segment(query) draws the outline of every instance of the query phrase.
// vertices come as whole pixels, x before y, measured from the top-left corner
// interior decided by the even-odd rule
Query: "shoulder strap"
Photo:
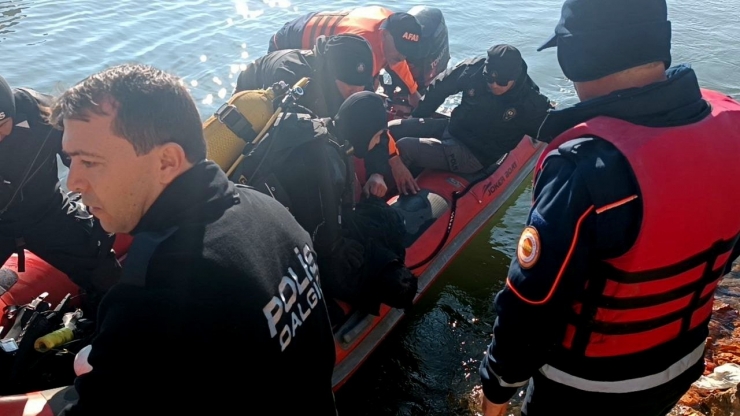
[[[356,184],[355,180],[356,174],[354,160],[347,154],[347,150],[352,147],[346,140],[344,144],[340,144],[337,138],[330,133],[327,132],[327,136],[326,141],[331,148],[336,152],[340,160],[344,161],[345,171],[345,185],[341,196],[342,206],[349,207],[353,207],[356,188],[355,190]]]

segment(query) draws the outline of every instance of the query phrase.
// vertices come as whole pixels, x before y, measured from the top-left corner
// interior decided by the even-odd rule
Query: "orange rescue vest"
[[[740,162],[740,104],[725,95],[702,89],[703,98],[711,105],[711,115],[696,123],[677,127],[650,128],[607,117],[597,117],[580,124],[558,136],[543,153],[536,167],[535,178],[541,170],[548,153],[567,141],[585,137],[601,138],[611,143],[625,156],[635,175],[641,194],[643,217],[637,240],[627,253],[616,258],[598,262],[590,269],[586,296],[573,305],[573,313],[562,342],[551,361],[540,370],[548,378],[581,390],[614,393],[624,393],[652,388],[668,382],[702,359],[707,327],[712,311],[714,293],[740,235]],[[666,359],[661,347],[678,355]],[[592,207],[596,215],[612,207]]]

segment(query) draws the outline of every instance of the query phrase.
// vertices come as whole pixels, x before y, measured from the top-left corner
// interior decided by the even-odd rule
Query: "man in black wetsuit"
[[[200,116],[193,100],[179,78],[145,65],[120,65],[94,74],[62,94],[53,108],[52,120],[64,127],[63,150],[71,159],[67,185],[84,199],[107,232],[129,233],[134,237],[125,262],[121,281],[107,293],[100,305],[96,334],[86,363],[92,368],[77,378],[75,385],[79,400],[66,415],[131,415],[240,414],[256,403],[270,406],[275,414],[294,415],[309,409],[312,414],[336,416],[332,387],[335,347],[311,239],[283,206],[259,192],[230,182],[218,165],[207,159]],[[286,381],[293,387],[286,393]]]

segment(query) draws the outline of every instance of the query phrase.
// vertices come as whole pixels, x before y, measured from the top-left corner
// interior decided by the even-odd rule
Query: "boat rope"
[[[443,237],[435,249],[430,255],[420,262],[414,265],[408,266],[408,269],[413,270],[417,269],[425,265],[431,261],[442,249],[448,240],[451,233],[456,215],[457,201],[468,188],[462,192],[455,191],[452,195],[452,201],[450,213],[448,221],[448,225]]]
[[[447,228],[443,237],[433,252],[423,260],[413,265],[407,267],[411,270],[417,269],[425,265],[435,258],[443,248],[447,242],[451,233],[454,223],[456,217],[457,201],[469,192],[474,186],[487,179],[496,171],[506,157],[506,154],[499,162],[486,169],[481,177],[468,184],[464,190],[453,192],[451,196],[451,206]]]

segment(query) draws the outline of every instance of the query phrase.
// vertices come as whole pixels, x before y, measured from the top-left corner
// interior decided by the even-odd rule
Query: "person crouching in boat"
[[[353,34],[342,34],[329,37],[322,36],[317,39],[312,50],[288,49],[271,52],[249,64],[246,69],[239,74],[235,94],[242,91],[264,89],[270,88],[273,84],[282,81],[291,86],[306,76],[311,80],[304,90],[304,94],[297,102],[319,117],[334,117],[342,103],[352,94],[365,90],[372,90],[373,78],[372,71],[374,58],[370,45],[364,38]],[[383,197],[388,189],[386,181],[393,177],[397,187],[418,189],[416,182],[403,165],[393,138],[385,135],[379,149],[368,158],[365,168],[371,174],[366,185],[374,196]],[[380,148],[386,149],[385,154],[380,152]]]
[[[372,89],[373,81],[372,73],[373,59],[372,51],[368,42],[360,36],[349,34],[318,38],[313,49],[289,49],[271,52],[249,64],[238,76],[234,93],[247,90],[267,89],[280,80],[291,86],[306,76],[312,80],[304,89],[304,94],[298,102],[320,117],[333,117],[344,100],[355,92]]]
[[[317,37],[322,35],[345,34],[355,34],[361,36],[369,42],[374,56],[372,70],[373,77],[377,78],[381,69],[385,68],[397,74],[409,91],[408,100],[412,107],[416,107],[421,97],[418,86],[409,67],[408,60],[422,57],[422,27],[416,17],[406,12],[396,12],[380,6],[366,6],[343,11],[311,12],[286,23],[280,30],[271,37],[268,52],[294,48],[309,49],[314,46]]]
[[[74,385],[80,399],[68,409],[66,415],[135,415],[244,414],[245,408],[260,402],[276,414],[299,414],[308,409],[317,415],[337,416],[331,384],[336,351],[310,237],[281,204],[255,190],[230,182],[218,165],[207,159],[200,114],[180,78],[146,65],[120,65],[92,75],[62,94],[53,108],[53,122],[64,126],[63,149],[72,158],[67,183],[70,189],[80,192],[106,231],[133,235],[120,282],[107,293],[100,305],[95,336],[87,360],[91,371],[79,373]],[[287,379],[292,380],[290,390],[286,390]]]
[[[695,71],[685,65],[671,66],[671,25],[666,0],[566,0],[554,34],[539,50],[556,46],[558,62],[565,76],[573,82],[580,102],[574,106],[551,112],[537,137],[547,144],[535,167],[532,204],[503,288],[495,297],[494,336],[480,364],[484,416],[506,415],[507,401],[528,383],[522,414],[528,416],[563,414],[578,416],[666,416],[705,370],[705,356],[716,287],[740,252],[740,163],[740,103],[722,93],[701,88]]]
[[[409,307],[416,293],[416,279],[404,265],[405,249],[402,243],[405,228],[401,217],[381,199],[372,196],[366,187],[364,193],[367,199],[355,205],[355,177],[353,157],[366,158],[375,151],[387,131],[387,116],[383,98],[377,94],[365,91],[354,94],[345,101],[333,119],[319,118],[297,105],[285,112],[257,148],[241,163],[236,172],[237,177],[248,178],[247,183],[258,190],[275,198],[288,208],[302,226],[313,236],[324,288],[328,297],[338,299],[368,312],[378,314],[380,303],[399,308]]]
[[[534,139],[551,106],[548,98],[539,92],[539,88],[527,74],[527,66],[518,50],[513,46],[502,44],[490,48],[486,57],[465,60],[440,75],[430,84],[419,106],[412,114],[413,118],[390,122],[390,133],[396,138],[401,158],[407,167],[418,170],[426,168],[463,173],[473,173],[495,164],[518,144],[526,134]],[[462,91],[461,103],[453,110],[449,118],[430,118],[446,98]]]
[[[53,97],[27,88],[11,89],[5,79],[0,76],[0,266],[14,253],[19,255],[18,272],[25,271],[24,249],[29,250],[68,276],[85,294],[83,301],[87,315],[93,316],[99,299],[117,280],[120,273],[120,267],[112,251],[114,238],[103,231],[98,223],[81,203],[67,195],[61,188],[58,173],[57,155],[61,156],[63,163],[69,163],[61,149],[62,131],[56,130],[51,126],[48,119]]]

